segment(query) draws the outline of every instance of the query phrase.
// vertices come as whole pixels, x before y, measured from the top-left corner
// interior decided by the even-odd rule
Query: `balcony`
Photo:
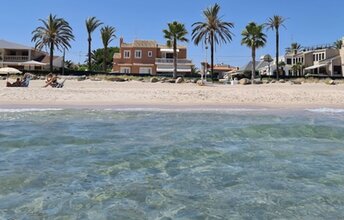
[[[155,65],[164,64],[173,64],[174,60],[172,57],[172,59],[170,58],[157,58],[155,62],[157,64]],[[192,60],[184,59],[177,59],[177,64],[189,65],[193,65],[192,62]]]
[[[4,58],[4,62],[22,62],[29,61],[29,56],[23,56],[9,55],[5,55]]]

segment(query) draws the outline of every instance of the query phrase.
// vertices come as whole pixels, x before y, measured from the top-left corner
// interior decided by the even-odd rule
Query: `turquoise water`
[[[41,111],[29,110],[0,110],[0,219],[210,219],[344,219],[344,113],[340,111],[324,111],[316,112],[304,111],[289,113],[285,112],[251,111],[171,111],[69,110],[55,109]]]

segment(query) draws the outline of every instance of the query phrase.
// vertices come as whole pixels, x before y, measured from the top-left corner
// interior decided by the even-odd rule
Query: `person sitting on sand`
[[[43,86],[45,88],[49,86],[53,87],[54,88],[62,88],[64,84],[65,80],[61,83],[60,83],[56,80],[58,80],[58,77],[56,76],[51,75],[53,74],[48,74],[46,84],[47,85]]]
[[[47,86],[55,87],[57,83],[57,78],[58,80],[57,76],[55,76],[51,73],[50,72],[47,76],[46,85],[43,87],[49,87]]]

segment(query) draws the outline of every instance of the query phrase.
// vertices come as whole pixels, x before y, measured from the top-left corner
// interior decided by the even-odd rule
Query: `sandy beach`
[[[344,84],[331,86],[323,83],[307,83],[300,85],[292,85],[288,83],[283,83],[256,85],[232,85],[211,84],[204,86],[200,86],[190,83],[177,84],[163,83],[153,83],[133,81],[125,82],[95,81],[85,80],[86,81],[67,80],[64,88],[60,89],[48,88],[42,88],[44,81],[40,80],[35,80],[30,83],[30,88],[9,88],[5,87],[5,81],[0,81],[0,105],[2,108],[7,107],[33,107],[37,106],[52,107],[64,106],[65,107],[85,107],[89,106],[96,107],[116,106],[133,107],[152,107],[154,106],[169,107],[175,106],[180,107],[197,107],[201,108],[212,107],[225,107],[223,108],[242,107],[293,108],[322,107],[344,108]]]

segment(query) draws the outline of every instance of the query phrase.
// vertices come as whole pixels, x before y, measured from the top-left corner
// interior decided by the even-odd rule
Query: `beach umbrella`
[[[28,66],[30,70],[31,65],[33,67],[39,66],[42,67],[48,64],[40,62],[33,60],[29,60],[31,61],[22,62],[24,63],[19,63],[20,66]]]
[[[39,61],[29,60],[31,61],[27,61],[19,64],[19,65],[26,66],[43,66],[47,65],[46,63],[38,62]]]
[[[0,75],[16,74],[18,74],[23,73],[19,70],[11,67],[3,67],[5,68],[0,68]]]

